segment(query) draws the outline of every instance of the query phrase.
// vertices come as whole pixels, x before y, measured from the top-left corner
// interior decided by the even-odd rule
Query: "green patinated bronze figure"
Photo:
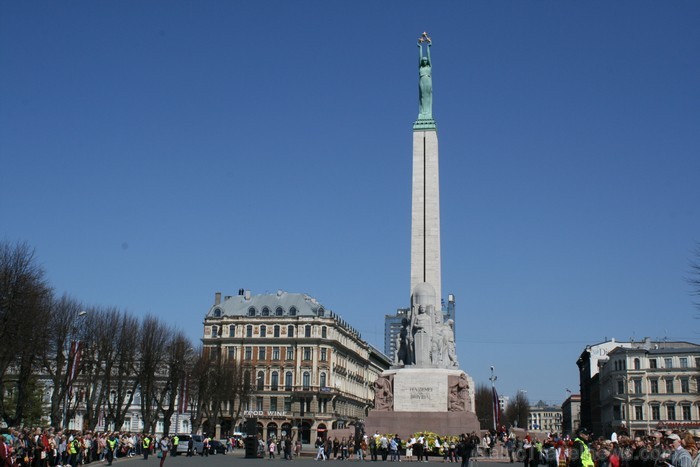
[[[418,39],[419,57],[419,113],[417,121],[413,125],[414,130],[418,131],[423,130],[432,130],[436,129],[436,123],[433,118],[432,105],[433,97],[432,74],[432,63],[430,51],[432,44],[432,40],[425,31]],[[426,43],[425,54],[424,56],[423,43]]]
[[[430,54],[431,40],[425,31],[418,41],[419,55],[419,113],[418,120],[432,120],[432,63]],[[425,41],[427,44],[425,57],[423,54],[423,49],[422,45]]]

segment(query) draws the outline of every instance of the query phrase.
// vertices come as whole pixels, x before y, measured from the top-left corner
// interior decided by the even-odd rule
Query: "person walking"
[[[316,441],[315,446],[317,449],[317,454],[314,460],[319,461],[317,460],[321,460],[325,461],[326,459],[324,442],[322,438],[318,437]]]
[[[163,466],[171,447],[170,441],[167,435],[162,437],[158,445],[160,449],[160,467],[164,467]]]

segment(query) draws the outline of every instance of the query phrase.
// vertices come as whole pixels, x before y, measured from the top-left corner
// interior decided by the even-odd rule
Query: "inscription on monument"
[[[401,412],[424,412],[447,411],[447,405],[448,391],[447,384],[447,374],[429,374],[422,373],[419,378],[409,372],[397,372],[394,378],[394,411]]]

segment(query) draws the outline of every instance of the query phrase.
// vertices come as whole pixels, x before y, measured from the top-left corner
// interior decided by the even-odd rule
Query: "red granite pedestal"
[[[414,433],[428,431],[443,435],[457,435],[474,431],[479,432],[480,428],[479,422],[474,412],[416,412],[370,411],[365,421],[365,432],[371,436],[376,431],[382,434],[398,434],[403,438]]]

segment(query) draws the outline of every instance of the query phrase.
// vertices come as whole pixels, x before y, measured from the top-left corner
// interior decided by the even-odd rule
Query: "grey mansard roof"
[[[227,296],[218,304],[213,305],[205,317],[236,316],[251,316],[248,310],[255,309],[255,316],[265,316],[265,312],[270,316],[278,316],[280,312],[282,316],[329,316],[329,312],[314,298],[306,294],[298,293],[289,293],[281,290],[275,293],[255,295],[242,295]]]

